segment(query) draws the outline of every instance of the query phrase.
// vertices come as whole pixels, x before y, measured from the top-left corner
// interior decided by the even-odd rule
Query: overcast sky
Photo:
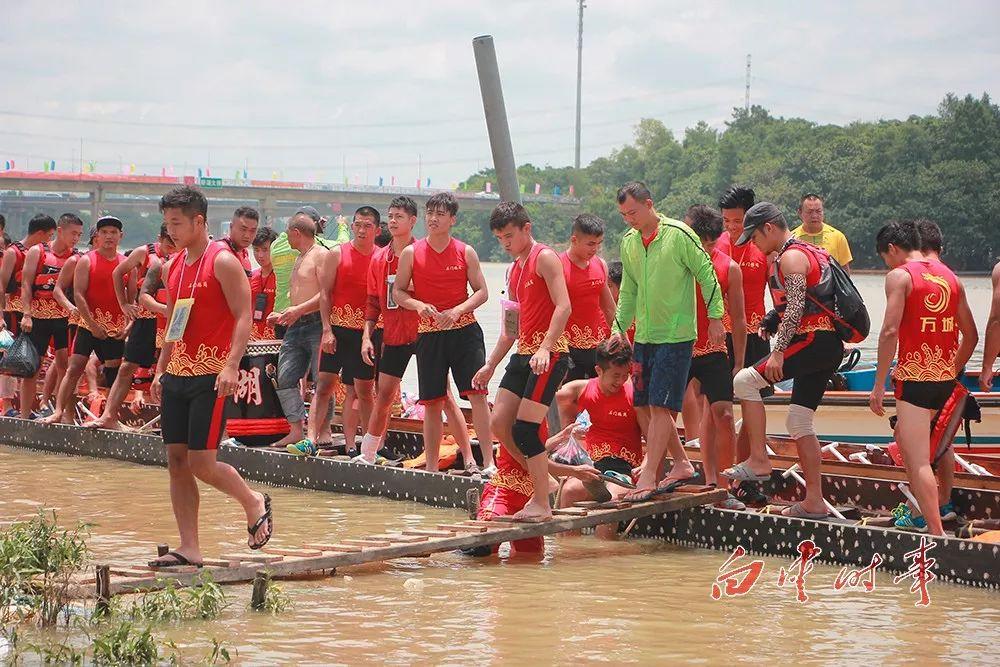
[[[573,162],[577,16],[576,0],[514,1],[510,0],[210,2],[90,2],[4,0],[0,18],[0,161],[14,159],[18,168],[40,169],[43,158],[56,160],[58,171],[77,170],[81,137],[84,157],[106,173],[134,163],[139,173],[188,172],[211,166],[212,176],[231,177],[247,163],[251,177],[340,181],[361,181],[414,185],[419,174],[443,188],[492,163],[470,40],[481,33],[495,36],[517,163],[563,166]],[[700,2],[640,0],[588,0],[584,33],[583,164],[631,140],[633,126],[643,117],[659,118],[679,136],[700,119],[720,128],[743,101],[746,53],[752,54],[752,101],[777,114],[835,123],[933,113],[946,92],[1000,95],[1000,2],[966,0],[890,2]]]

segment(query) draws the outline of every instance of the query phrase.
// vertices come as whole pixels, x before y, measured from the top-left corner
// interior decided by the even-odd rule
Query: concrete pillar
[[[103,189],[101,185],[96,185],[94,189],[90,192],[91,200],[91,225],[95,225],[102,212],[103,198]]]

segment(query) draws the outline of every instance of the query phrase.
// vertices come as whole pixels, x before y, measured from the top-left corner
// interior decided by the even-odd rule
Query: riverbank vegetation
[[[581,168],[521,165],[517,176],[527,192],[533,192],[536,182],[547,195],[557,187],[566,195],[571,185],[581,201],[580,209],[598,214],[610,224],[606,254],[617,255],[617,241],[624,228],[614,197],[616,189],[627,180],[642,180],[650,186],[661,212],[679,219],[691,204],[706,203],[714,206],[725,189],[735,183],[752,185],[759,197],[780,205],[792,227],[798,224],[796,212],[800,196],[810,191],[826,197],[826,219],[850,238],[857,268],[882,268],[872,246],[875,233],[885,221],[896,218],[926,217],[940,224],[945,234],[947,259],[956,269],[982,271],[990,267],[1000,250],[1000,109],[987,95],[958,97],[949,93],[934,115],[826,126],[805,119],[774,117],[765,108],[737,109],[721,131],[702,122],[686,129],[682,138],[675,137],[659,119],[642,119],[636,127],[634,141]],[[574,212],[562,205],[528,204],[538,237],[547,243],[565,244]],[[481,256],[496,261],[507,260],[488,231],[488,212],[462,212],[456,234],[476,246]],[[489,180],[497,188],[496,172],[486,168],[463,182],[462,189],[481,192]]]
[[[60,527],[54,515],[39,514],[32,519],[14,524],[0,532],[0,659],[5,664],[36,662],[77,665],[160,664],[228,664],[236,654],[216,639],[199,656],[163,638],[162,631],[170,624],[216,619],[232,604],[224,591],[206,572],[192,587],[178,588],[170,581],[164,589],[139,595],[114,597],[105,608],[76,598],[72,587],[93,562],[87,544],[90,527],[82,523],[71,529]],[[264,610],[273,615],[290,607],[290,600],[277,584],[269,582]]]

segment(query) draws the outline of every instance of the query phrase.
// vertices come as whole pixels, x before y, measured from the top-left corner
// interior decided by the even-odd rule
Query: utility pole
[[[581,139],[581,107],[582,85],[582,59],[583,37],[583,20],[584,10],[586,6],[585,0],[578,0],[578,49],[576,107],[576,129],[575,152],[575,169],[580,169]]]
[[[751,72],[751,54],[747,54],[746,61],[746,70],[745,93],[745,110],[749,115],[750,107]]]

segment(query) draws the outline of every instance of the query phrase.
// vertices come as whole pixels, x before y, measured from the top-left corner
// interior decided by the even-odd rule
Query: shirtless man
[[[133,380],[139,368],[151,369],[156,365],[158,347],[156,338],[157,322],[156,313],[142,307],[137,301],[137,287],[142,285],[152,259],[156,258],[161,262],[170,256],[175,250],[173,242],[167,233],[166,225],[161,225],[158,241],[137,247],[112,272],[113,285],[119,305],[131,324],[124,351],[124,357],[117,377],[109,392],[103,413],[97,418],[84,423],[84,427],[121,430],[118,416],[121,405],[132,386]]]
[[[49,246],[38,244],[30,248],[25,256],[21,289],[21,300],[23,311],[21,330],[28,333],[41,359],[45,357],[51,341],[55,353],[53,365],[58,379],[65,373],[68,357],[68,320],[69,312],[54,299],[54,289],[60,270],[67,260],[76,254],[75,248],[83,231],[83,223],[76,215],[68,213],[60,216],[55,241]],[[22,418],[29,419],[36,396],[37,376],[21,380],[20,408]]]
[[[271,446],[281,450],[304,439],[305,406],[300,388],[300,382],[312,368],[314,377],[318,377],[318,359],[323,330],[319,312],[323,258],[326,251],[315,242],[316,224],[308,214],[298,213],[289,220],[287,230],[288,245],[298,252],[292,270],[289,293],[291,305],[281,311],[271,312],[266,321],[273,326],[286,327],[279,354],[277,376],[278,387],[277,394],[290,428],[288,435]]]

